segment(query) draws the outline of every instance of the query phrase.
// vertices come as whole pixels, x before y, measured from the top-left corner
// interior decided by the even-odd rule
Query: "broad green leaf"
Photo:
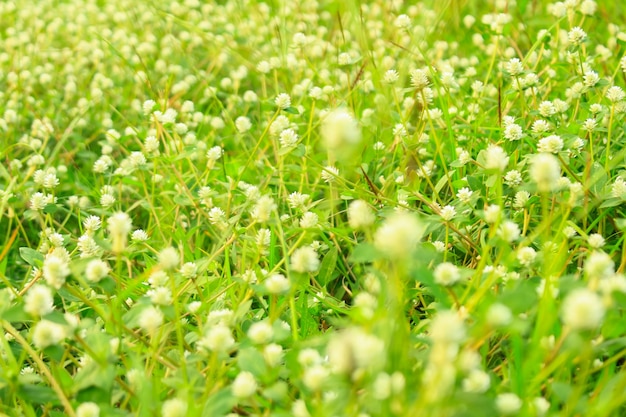
[[[37,251],[33,249],[26,247],[20,247],[19,250],[20,255],[24,261],[25,261],[30,265],[36,267],[42,267],[44,259],[44,255]]]
[[[325,255],[321,263],[318,275],[316,279],[320,285],[324,287],[333,277],[334,271],[335,273],[338,256],[338,252],[336,248],[331,248]]]

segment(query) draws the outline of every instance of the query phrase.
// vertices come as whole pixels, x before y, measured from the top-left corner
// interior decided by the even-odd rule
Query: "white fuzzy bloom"
[[[315,272],[319,268],[320,262],[316,251],[312,247],[308,246],[304,246],[295,250],[292,255],[290,261],[291,267],[294,271],[303,273],[310,272]]]
[[[516,394],[512,393],[504,393],[498,395],[496,399],[496,407],[501,414],[506,415],[512,415],[517,413],[521,408],[523,404],[520,398]]]
[[[68,262],[54,253],[50,253],[45,257],[42,270],[43,277],[50,286],[58,290],[62,287],[65,282],[66,278],[70,273]]]
[[[253,208],[251,212],[251,216],[253,220],[257,222],[262,223],[269,221],[273,212],[275,211],[277,207],[272,197],[268,196],[261,196],[257,201]]]
[[[24,298],[24,311],[35,316],[42,316],[54,311],[53,302],[53,295],[51,289],[44,285],[36,284],[29,289]]]
[[[198,270],[197,264],[193,262],[185,262],[180,269],[180,271],[182,276],[189,279],[194,278],[197,276]]]
[[[61,342],[66,336],[66,330],[64,326],[47,320],[40,320],[34,327],[32,331],[32,341],[35,346],[40,349],[43,349],[49,346],[55,345]]]
[[[285,109],[291,106],[291,98],[289,94],[285,93],[280,93],[275,99],[274,101],[276,105],[279,109]]]
[[[615,264],[609,255],[602,251],[594,251],[586,258],[584,265],[584,271],[590,279],[603,279],[612,276],[615,272]]]
[[[556,153],[560,152],[563,148],[563,141],[560,136],[556,135],[552,135],[539,140],[537,148],[538,152],[545,153]]]
[[[211,327],[203,338],[198,343],[199,347],[207,349],[214,352],[219,352],[223,353],[229,351],[234,346],[235,342],[230,328],[222,324],[218,324],[218,325]]]
[[[396,212],[386,220],[376,232],[374,240],[375,246],[383,253],[391,258],[399,259],[408,257],[422,237],[425,231],[425,226],[413,215],[403,212]]]
[[[462,385],[463,391],[471,393],[483,393],[489,389],[490,383],[490,379],[489,375],[485,372],[479,369],[473,369],[466,378],[462,381]]]
[[[100,417],[100,408],[96,403],[92,402],[84,402],[79,405],[76,409],[76,417]]]
[[[290,287],[290,283],[288,279],[284,275],[280,274],[273,274],[266,278],[264,284],[268,292],[272,294],[277,294],[284,293],[288,291]]]
[[[375,219],[375,215],[373,211],[370,207],[365,201],[361,200],[355,200],[350,203],[348,210],[348,219],[350,227],[354,229],[361,229],[366,228],[370,226],[374,223]]]
[[[446,286],[450,286],[456,283],[461,279],[461,275],[457,266],[449,262],[445,262],[438,265],[437,266],[434,271],[434,279],[437,284]]]
[[[512,76],[517,76],[523,73],[523,66],[521,61],[517,58],[511,58],[504,66],[505,70]]]
[[[605,241],[604,237],[600,234],[596,233],[589,235],[588,240],[587,240],[590,247],[594,249],[598,249],[604,246],[606,242]]]
[[[172,270],[178,267],[180,262],[180,257],[177,249],[171,247],[167,247],[160,252],[158,256],[159,264],[164,270]]]
[[[263,348],[263,356],[268,366],[273,367],[277,366],[281,361],[283,357],[283,347],[275,343],[271,343]]]
[[[148,291],[146,294],[150,299],[153,304],[165,306],[172,304],[173,299],[171,290],[167,287],[159,286]]]
[[[539,191],[542,192],[550,192],[554,190],[561,175],[561,170],[559,160],[553,155],[545,153],[541,153],[534,156],[531,161],[530,174],[531,179],[536,183]]]
[[[573,27],[568,33],[568,40],[571,45],[579,45],[585,41],[587,37],[587,36],[586,32],[579,27]]]
[[[357,145],[361,139],[361,133],[357,121],[345,109],[337,109],[328,113],[324,118],[321,127],[321,135],[324,143],[328,149],[335,150],[347,146]]]
[[[127,237],[132,228],[132,223],[130,217],[125,212],[117,212],[108,219],[107,228],[111,236],[113,244],[112,249],[114,253],[120,253],[125,249],[127,242]]]
[[[251,129],[252,125],[252,124],[249,118],[245,116],[240,116],[236,118],[235,123],[236,128],[240,133],[244,133]]]
[[[318,227],[319,223],[319,218],[317,214],[312,212],[305,212],[302,216],[299,223],[302,228],[306,229],[310,229]]]
[[[613,103],[616,103],[621,101],[625,98],[626,94],[621,87],[617,86],[612,86],[607,90],[606,95],[607,99]]]
[[[162,312],[157,308],[153,306],[149,306],[142,311],[139,316],[138,324],[140,328],[149,334],[153,334],[160,328],[164,321],[164,316]]]
[[[254,322],[249,328],[247,334],[251,341],[256,344],[265,344],[271,341],[273,337],[274,332],[271,324],[268,321]]]
[[[465,339],[466,333],[465,326],[462,319],[457,312],[449,310],[445,310],[437,313],[430,325],[430,336],[434,343],[439,344],[459,344]]]
[[[511,221],[504,221],[500,226],[497,231],[497,235],[505,241],[510,243],[518,239],[521,232],[519,226],[515,222]]]
[[[485,163],[484,167],[488,170],[494,170],[499,172],[503,172],[506,168],[509,161],[509,157],[504,150],[500,146],[494,145],[489,145],[484,154],[485,158]]]
[[[86,267],[85,272],[85,276],[88,281],[95,283],[99,282],[102,279],[107,276],[110,271],[108,264],[106,262],[99,259],[94,259],[89,262]]]
[[[257,383],[253,375],[250,372],[244,371],[239,373],[233,382],[231,387],[233,395],[238,398],[247,398],[251,396],[256,392],[257,388]]]
[[[310,390],[317,391],[321,389],[328,378],[330,374],[329,370],[325,366],[318,364],[305,369],[303,377],[303,382]]]
[[[290,148],[295,146],[298,142],[299,138],[297,133],[293,129],[289,128],[282,131],[279,135],[279,141],[280,145],[284,148]]]
[[[172,398],[164,402],[161,409],[161,413],[162,417],[186,417],[188,407],[187,402],[181,399],[177,398]]]
[[[599,295],[585,288],[581,288],[575,290],[568,294],[563,303],[561,310],[561,317],[564,324],[575,330],[591,330],[596,328],[601,325],[605,314],[605,308]]]
[[[486,320],[488,324],[494,327],[500,327],[505,326],[511,323],[513,316],[511,311],[506,305],[499,303],[494,303],[488,308],[486,315]]]
[[[533,248],[529,247],[523,247],[518,249],[517,254],[517,258],[520,263],[525,266],[529,266],[535,261],[537,254],[535,250]]]
[[[332,166],[328,166],[324,167],[321,173],[321,177],[323,181],[327,183],[331,183],[335,181],[339,174],[339,170],[336,167]]]

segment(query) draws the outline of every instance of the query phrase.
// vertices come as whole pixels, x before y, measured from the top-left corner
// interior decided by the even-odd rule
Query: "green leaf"
[[[298,115],[299,113],[297,109],[298,108],[293,107],[289,106],[291,107],[284,108],[283,111],[290,114],[294,114]]]
[[[60,208],[61,207],[56,204],[48,204],[44,207],[43,212],[46,214],[53,214],[59,210]]]
[[[206,416],[219,417],[224,415],[230,412],[232,408],[236,405],[237,401],[233,396],[230,388],[224,388],[213,395],[206,400],[202,414],[202,416]]]
[[[333,274],[336,269],[337,260],[338,256],[338,252],[336,248],[332,248],[327,252],[322,261],[318,275],[316,279],[322,287],[326,286],[329,281],[333,278]]]
[[[173,200],[177,205],[184,206],[189,206],[193,205],[193,203],[186,195],[182,194],[176,194]]]
[[[243,371],[247,371],[253,374],[255,377],[260,378],[267,374],[268,369],[262,354],[254,347],[250,347],[241,350],[237,357],[239,368]]]
[[[372,262],[376,260],[381,258],[381,254],[373,245],[366,243],[360,243],[355,247],[350,255],[349,259],[351,262],[360,263]]]
[[[60,401],[57,396],[53,389],[47,386],[40,385],[26,384],[21,384],[18,389],[18,395],[22,398],[29,403],[40,404],[61,405]]]
[[[19,250],[20,255],[24,261],[25,261],[30,265],[34,267],[42,267],[44,259],[44,255],[37,251],[33,249],[26,247],[20,247]]]

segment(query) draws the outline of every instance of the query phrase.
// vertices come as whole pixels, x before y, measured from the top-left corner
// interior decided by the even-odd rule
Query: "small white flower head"
[[[272,197],[265,195],[259,198],[253,208],[250,214],[253,220],[259,223],[264,223],[270,220],[272,213],[276,210],[277,206],[274,201]]]
[[[83,220],[83,224],[86,233],[92,233],[100,229],[101,225],[101,221],[99,217],[97,216],[89,216]]]
[[[147,333],[152,335],[161,327],[164,321],[164,316],[162,312],[158,308],[153,306],[149,306],[140,312],[138,323],[139,327]]]
[[[326,147],[330,150],[336,150],[348,146],[353,146],[359,143],[361,139],[361,132],[357,122],[345,109],[337,109],[330,112],[324,117],[321,127],[321,136]]]
[[[162,417],[186,417],[188,407],[187,402],[181,399],[177,398],[172,398],[164,402],[161,409],[161,413]]]
[[[444,221],[448,222],[453,219],[456,215],[456,210],[453,206],[449,205],[448,205],[444,207],[443,207],[439,213],[439,214]]]
[[[256,322],[251,325],[247,332],[247,335],[253,343],[258,344],[265,344],[271,341],[274,335],[273,326],[267,321],[263,321],[259,322]]]
[[[487,206],[484,211],[484,216],[486,223],[491,224],[497,223],[499,220],[501,216],[502,210],[500,206],[495,204],[490,204],[492,205]]]
[[[307,388],[313,391],[319,391],[323,387],[327,380],[330,374],[329,370],[323,365],[319,364],[306,368],[302,378],[303,382]]]
[[[195,278],[197,276],[198,270],[197,264],[193,262],[187,262],[182,265],[182,266],[180,270],[182,276],[189,279]]]
[[[204,337],[198,341],[198,346],[200,347],[214,352],[223,353],[227,352],[235,345],[235,341],[232,335],[231,329],[221,323],[210,328]]]
[[[58,290],[62,287],[66,280],[66,278],[70,273],[69,265],[67,260],[53,253],[50,253],[45,257],[42,269],[42,274],[48,285]]]
[[[594,249],[598,249],[602,248],[605,244],[606,243],[604,238],[601,234],[597,233],[592,233],[594,234],[589,235],[587,241],[589,246]]]
[[[399,78],[399,73],[395,70],[393,69],[389,69],[384,73],[383,78],[383,82],[387,84],[393,84],[397,82]]]
[[[537,254],[534,248],[528,247],[522,247],[517,250],[517,260],[524,266],[530,266],[535,261]]]
[[[221,146],[213,146],[206,152],[206,156],[209,162],[214,163],[221,158],[223,154],[223,150]]]
[[[525,207],[530,198],[530,193],[527,191],[523,190],[518,192],[515,195],[514,202],[513,206],[518,209],[521,209]]]
[[[559,160],[554,155],[545,153],[535,155],[531,160],[530,177],[536,183],[537,187],[540,192],[550,192],[554,190],[561,175],[561,170]]]
[[[311,229],[315,228],[319,226],[319,218],[317,214],[312,212],[305,212],[302,216],[299,223],[300,227],[304,228],[305,229]]]
[[[29,289],[24,298],[24,311],[34,316],[42,316],[52,312],[54,308],[53,303],[53,295],[51,289],[47,286],[39,284],[35,284]]]
[[[124,251],[127,243],[127,237],[132,228],[132,222],[128,214],[122,212],[118,212],[108,218],[107,228],[111,236],[113,244],[111,249],[115,253],[120,253]]]
[[[563,303],[561,310],[561,318],[564,325],[568,326],[574,330],[591,330],[600,326],[604,318],[605,310],[601,297],[597,294],[585,288],[581,288],[573,291],[568,294]]]
[[[540,417],[544,416],[546,414],[550,407],[550,403],[543,397],[537,397],[532,400],[532,405],[537,416]]]
[[[40,349],[43,349],[49,346],[55,345],[61,342],[66,336],[66,328],[62,325],[46,320],[40,320],[34,327],[32,331],[32,341],[35,346]]]
[[[580,5],[580,12],[584,15],[590,16],[596,13],[597,5],[596,1],[592,0],[584,0]],[[548,402],[548,406],[549,408],[549,404]]]
[[[98,259],[94,259],[89,262],[86,267],[85,271],[85,275],[86,279],[90,282],[97,283],[109,274],[110,270],[109,266],[105,261]]]
[[[84,402],[79,405],[76,409],[76,417],[100,417],[100,408],[96,403],[92,402]]]
[[[611,186],[611,193],[613,197],[618,198],[622,200],[626,200],[626,181],[621,177],[617,177],[614,182]]]
[[[318,270],[320,263],[317,252],[313,248],[309,246],[304,246],[295,250],[291,256],[290,261],[291,268],[295,271],[301,273],[314,272]]]
[[[257,387],[257,383],[252,373],[245,371],[241,371],[237,376],[233,382],[231,387],[233,395],[237,398],[242,399],[248,398],[255,394]]]
[[[375,215],[373,211],[370,207],[365,201],[361,200],[355,200],[350,203],[347,211],[349,224],[351,228],[356,229],[364,229],[370,226],[374,223],[375,219]]]
[[[404,212],[395,212],[380,226],[376,232],[374,239],[375,246],[384,254],[388,257],[394,259],[401,259],[409,257],[417,244],[423,236],[425,231],[425,225],[417,219],[414,215]]]
[[[450,262],[444,262],[436,266],[434,273],[434,279],[437,284],[445,286],[449,286],[453,285],[461,279],[461,275],[458,267]]]
[[[324,167],[321,173],[321,177],[324,182],[329,183],[335,182],[337,177],[339,176],[339,171],[336,167],[332,166],[328,166]]]
[[[285,93],[282,93],[278,94],[274,101],[277,107],[282,110],[287,108],[291,106],[291,98],[289,94]]]
[[[504,150],[504,149],[499,146],[491,144],[485,151],[484,156],[485,161],[484,164],[484,168],[488,170],[493,170],[499,172],[503,172],[506,168],[509,161],[509,157]]]
[[[141,229],[136,229],[131,235],[131,239],[135,242],[144,242],[148,240],[149,238],[148,234],[143,230]]]
[[[507,140],[512,141],[516,141],[520,140],[523,136],[523,131],[521,126],[515,123],[511,123],[505,127],[503,135]]]
[[[282,346],[275,343],[271,343],[264,347],[262,353],[264,358],[266,362],[270,367],[274,367],[279,365],[283,357],[284,352]]]
[[[568,40],[571,45],[579,45],[583,43],[586,39],[587,35],[585,31],[579,27],[573,27],[568,33]]]
[[[466,331],[463,320],[456,311],[448,310],[443,310],[445,311],[438,312],[430,324],[430,336],[435,344],[459,344],[465,339]]]
[[[513,242],[519,238],[521,232],[519,226],[515,222],[506,220],[502,223],[498,229],[497,234],[500,238],[509,243]]]
[[[608,278],[615,273],[615,264],[609,255],[602,251],[593,251],[587,258],[584,265],[584,271],[590,279],[603,279]]]
[[[486,315],[486,320],[489,325],[495,327],[501,327],[509,325],[513,319],[513,315],[510,309],[506,305],[499,303],[494,303],[488,308]]]
[[[272,294],[279,294],[284,293],[288,291],[290,287],[290,283],[288,279],[284,275],[280,274],[273,274],[265,279],[264,284],[267,291]]]
[[[180,258],[178,250],[173,247],[167,247],[160,252],[158,256],[159,264],[164,270],[172,270],[178,267],[180,262]]]
[[[284,148],[289,148],[293,147],[298,144],[299,137],[297,133],[291,128],[289,128],[282,131],[279,135],[279,141],[280,145]]]
[[[520,398],[516,394],[512,393],[504,393],[498,395],[496,399],[496,407],[501,414],[506,415],[512,415],[518,413],[521,408],[523,404]]]
[[[504,66],[504,67],[507,72],[512,76],[514,77],[519,75],[523,73],[524,69],[523,68],[522,62],[517,58],[513,58],[506,62]]]
[[[252,126],[252,124],[249,118],[245,116],[240,116],[236,118],[235,123],[236,128],[239,133],[244,133],[250,130]]]
[[[471,393],[484,393],[489,389],[490,385],[490,379],[489,375],[485,372],[479,369],[474,369],[469,372],[467,377],[462,381],[462,387],[463,391]]]
[[[418,91],[424,90],[430,83],[428,77],[427,72],[421,69],[415,69],[410,71],[411,85]]]
[[[617,86],[612,86],[607,90],[606,94],[606,98],[613,103],[616,103],[622,101],[626,96],[626,94],[621,87]]]
[[[465,204],[469,204],[471,202],[471,198],[473,194],[473,191],[467,187],[463,187],[457,191],[456,197],[463,203]]]
[[[550,135],[550,136],[543,138],[539,140],[537,148],[538,152],[545,153],[556,153],[560,152],[563,148],[564,144],[560,136],[556,135]]]
[[[406,29],[410,28],[411,24],[411,20],[409,16],[405,14],[399,14],[394,21],[394,24],[397,28]]]
[[[171,290],[167,287],[160,286],[149,290],[146,294],[150,299],[153,304],[158,305],[166,306],[172,304],[173,299]]]

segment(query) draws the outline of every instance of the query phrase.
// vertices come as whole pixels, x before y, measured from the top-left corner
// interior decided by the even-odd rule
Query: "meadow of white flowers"
[[[459,1],[209,0],[148,1],[102,0],[0,0],[0,357],[0,416],[208,416],[320,417],[429,416],[625,416],[626,298],[626,8],[618,1],[568,0],[557,2],[518,0]]]

